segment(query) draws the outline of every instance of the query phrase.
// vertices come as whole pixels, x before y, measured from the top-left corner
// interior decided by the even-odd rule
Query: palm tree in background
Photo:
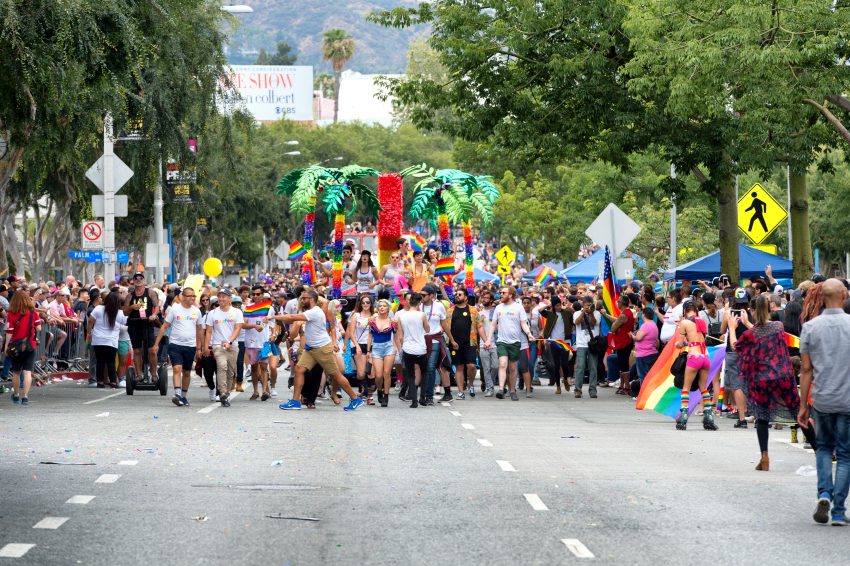
[[[325,32],[321,50],[324,59],[330,61],[332,65],[334,78],[334,124],[338,119],[339,94],[341,75],[346,63],[351,59],[354,53],[355,46],[354,39],[345,31],[339,28],[335,28]]]

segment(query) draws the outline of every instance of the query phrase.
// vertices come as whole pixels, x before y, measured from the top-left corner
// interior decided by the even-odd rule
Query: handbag
[[[588,344],[589,351],[596,356],[604,356],[607,352],[608,347],[607,340],[601,336],[594,336],[592,328],[587,321],[586,316],[583,323],[590,336]],[[594,317],[594,323],[595,321],[595,315]]]
[[[674,387],[681,390],[684,385],[684,379],[688,355],[687,350],[680,352],[680,353],[671,366],[671,373],[674,377],[673,383]],[[695,391],[699,390],[699,379],[695,378],[691,384],[690,391]]]
[[[11,357],[19,357],[25,355],[34,350],[30,341],[34,339],[33,333],[32,316],[33,311],[29,309],[28,313],[29,317],[28,322],[29,326],[26,338],[22,338],[11,342],[8,349],[8,355]]]

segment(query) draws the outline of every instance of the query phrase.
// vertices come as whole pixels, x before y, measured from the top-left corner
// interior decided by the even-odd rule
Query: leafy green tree
[[[255,62],[256,65],[284,65],[282,66],[294,65],[297,59],[297,54],[292,53],[292,46],[284,41],[277,42],[276,53],[268,54],[265,49],[261,49]]]
[[[334,78],[334,124],[338,119],[339,93],[341,75],[346,63],[354,56],[355,44],[354,39],[345,31],[339,28],[335,28],[325,32],[323,36],[322,51],[323,58],[331,62]]]

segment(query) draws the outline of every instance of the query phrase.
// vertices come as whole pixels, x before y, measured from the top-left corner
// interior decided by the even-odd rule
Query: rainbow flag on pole
[[[291,261],[299,260],[306,254],[306,250],[300,242],[296,241],[290,244],[288,258]]]
[[[606,245],[605,249],[603,282],[602,289],[602,299],[604,303],[606,311],[613,317],[618,317],[620,313],[617,303],[619,295],[612,266],[609,248]]]
[[[575,352],[574,348],[570,344],[570,343],[563,340],[557,339],[559,340],[551,339],[546,339],[546,341],[561,348],[566,351],[571,352]]]
[[[679,416],[681,405],[681,390],[673,385],[674,377],[670,370],[673,363],[681,350],[675,347],[675,340],[670,340],[645,378],[638,396],[636,406],[637,410],[651,409],[675,419]],[[710,346],[706,349],[710,359],[708,386],[719,371],[725,358],[725,345]],[[689,414],[693,413],[699,405],[701,398],[701,392],[691,390],[689,400]]]
[[[455,275],[455,265],[453,257],[446,257],[448,258],[443,258],[438,261],[435,267],[435,273],[434,271],[436,277],[449,277]]]
[[[424,251],[427,244],[425,239],[421,235],[414,233],[409,233],[404,235],[409,239],[412,251]]]
[[[543,264],[540,271],[535,279],[536,284],[541,286],[545,286],[551,279],[557,276],[557,273],[551,268]]]
[[[243,308],[244,316],[248,318],[263,317],[268,316],[272,303],[271,299],[265,301],[259,302],[248,305]]]

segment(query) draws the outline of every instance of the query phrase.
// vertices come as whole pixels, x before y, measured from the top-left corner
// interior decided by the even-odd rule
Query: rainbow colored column
[[[310,199],[311,212],[308,212],[305,216],[304,239],[303,246],[307,252],[302,259],[302,273],[301,277],[303,285],[312,285],[316,281],[315,270],[315,266],[312,254],[315,220],[315,213],[316,197]]]
[[[332,297],[335,299],[341,299],[342,295],[341,289],[342,281],[342,273],[343,263],[342,259],[343,247],[343,240],[346,216],[344,213],[335,214],[334,227],[333,257],[332,278]]]
[[[378,223],[377,227],[378,235],[378,263],[379,267],[390,263],[390,255],[397,250],[397,240],[402,236],[403,220],[403,181],[400,175],[396,173],[385,173],[378,176],[377,195],[382,208],[378,213]]]
[[[438,199],[438,210],[439,210],[437,222],[441,253],[443,258],[451,257],[452,251],[449,230],[448,217],[446,211],[446,207],[441,195],[441,191],[438,191],[437,197]],[[443,283],[446,294],[450,300],[453,299],[453,276],[443,277]]]
[[[464,244],[465,256],[465,278],[464,276],[465,287],[469,296],[473,296],[475,286],[474,282],[473,255],[473,251],[472,232],[471,221],[467,220],[462,222]]]

